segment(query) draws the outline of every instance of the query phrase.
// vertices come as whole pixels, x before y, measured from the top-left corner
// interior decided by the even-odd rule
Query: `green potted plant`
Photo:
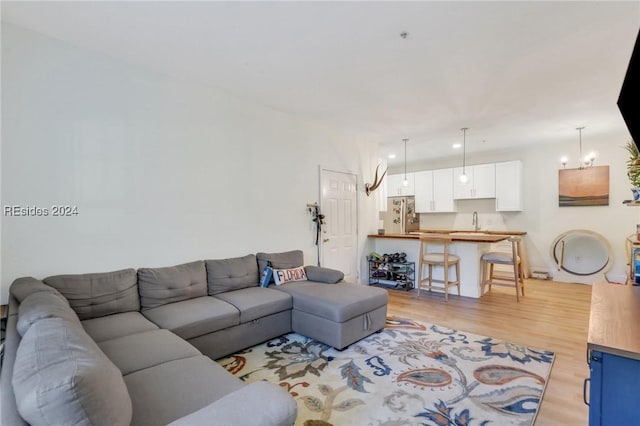
[[[632,186],[633,200],[636,201],[640,201],[640,152],[637,147],[633,140],[629,140],[625,146],[625,148],[629,154],[629,158],[627,161],[627,175],[629,179]]]

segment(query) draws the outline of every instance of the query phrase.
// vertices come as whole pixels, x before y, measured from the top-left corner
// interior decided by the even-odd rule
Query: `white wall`
[[[562,167],[559,160],[563,154],[575,160],[578,156],[578,136],[550,145],[529,146],[525,148],[478,154],[468,156],[467,165],[519,159],[523,161],[524,210],[520,212],[495,212],[495,200],[458,200],[458,212],[454,214],[421,214],[421,228],[441,228],[472,229],[472,213],[477,210],[482,228],[496,230],[520,230],[528,232],[525,239],[531,266],[556,275],[557,271],[550,255],[550,247],[556,237],[566,231],[573,229],[587,229],[603,235],[610,242],[616,259],[609,275],[625,275],[626,269],[625,237],[636,232],[636,224],[640,222],[640,207],[629,207],[622,204],[623,200],[631,198],[630,185],[626,175],[626,164],[627,154],[623,147],[630,138],[621,117],[616,131],[606,137],[589,135],[589,126],[583,132],[583,148],[584,152],[596,151],[599,155],[594,165],[610,165],[610,195],[609,206],[558,207],[558,169]],[[425,162],[408,164],[408,170],[413,171],[446,167],[459,166],[461,159],[457,157]],[[576,163],[570,162],[567,167],[577,167]],[[581,280],[574,276],[576,282]]]
[[[132,267],[167,266],[197,259],[229,257],[264,251],[304,250],[306,263],[315,263],[314,229],[305,204],[319,200],[319,164],[368,176],[376,166],[377,149],[346,132],[273,110],[215,89],[172,79],[3,23],[2,32],[2,204],[46,208],[59,204],[77,206],[79,215],[68,217],[14,217],[2,215],[2,303],[6,303],[8,287],[15,278],[28,275],[43,278],[51,274],[97,272]],[[360,259],[366,247],[366,235],[377,228],[374,198],[366,198],[362,185],[359,199]]]

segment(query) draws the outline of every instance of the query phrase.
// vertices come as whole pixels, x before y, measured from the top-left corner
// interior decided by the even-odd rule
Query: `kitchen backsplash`
[[[451,229],[470,230],[474,228],[472,221],[474,211],[478,213],[478,219],[481,230],[510,230],[508,221],[509,217],[520,213],[503,213],[495,211],[495,199],[487,199],[485,200],[459,200],[457,203],[458,211],[455,213],[424,213],[420,214],[420,229]]]

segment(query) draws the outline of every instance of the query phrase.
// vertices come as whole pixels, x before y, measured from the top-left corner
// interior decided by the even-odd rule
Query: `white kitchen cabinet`
[[[457,167],[453,169],[454,171],[454,180],[453,184],[454,190],[454,199],[461,199],[472,198],[471,194],[472,184],[471,186],[473,176],[471,167],[466,167],[466,174],[468,178],[467,182],[465,183],[460,182],[460,177],[463,171],[463,167]]]
[[[423,213],[456,212],[456,205],[453,196],[453,169],[440,169],[418,172],[415,173],[415,192],[416,212]]]
[[[454,176],[453,169],[447,169],[433,170],[433,198],[434,212],[455,212],[457,209],[456,203],[454,199],[453,188],[453,182]]]
[[[433,211],[433,171],[429,170],[427,171],[416,172],[414,176],[415,190],[415,208],[417,213],[427,213]]]
[[[495,169],[495,164],[489,164],[474,165],[474,198],[494,198],[496,194],[495,189],[496,180]]]
[[[403,172],[402,174],[388,175],[387,178],[387,194],[389,197],[396,196],[410,196],[415,195],[414,173],[407,173],[406,176],[408,183],[407,187],[402,184],[405,178],[405,174]]]
[[[454,199],[468,199],[495,198],[495,184],[496,180],[494,163],[466,166],[466,173],[469,180],[465,183],[460,182],[459,178],[462,173],[463,167],[454,168]]]
[[[514,161],[495,163],[495,181],[496,211],[522,211],[522,161]]]

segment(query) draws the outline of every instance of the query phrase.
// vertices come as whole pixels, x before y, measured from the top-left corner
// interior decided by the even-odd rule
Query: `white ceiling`
[[[615,105],[640,23],[640,2],[211,2],[2,2],[2,20],[178,78],[220,88],[280,110],[344,127],[381,146],[382,156],[395,151],[402,162],[402,138],[408,138],[410,160],[453,155],[451,144],[462,140],[461,127],[467,127],[467,152],[490,150],[521,144],[564,142],[577,139],[576,126],[587,126],[582,139],[618,134],[627,129]],[[399,36],[404,30],[410,35],[405,39]]]

